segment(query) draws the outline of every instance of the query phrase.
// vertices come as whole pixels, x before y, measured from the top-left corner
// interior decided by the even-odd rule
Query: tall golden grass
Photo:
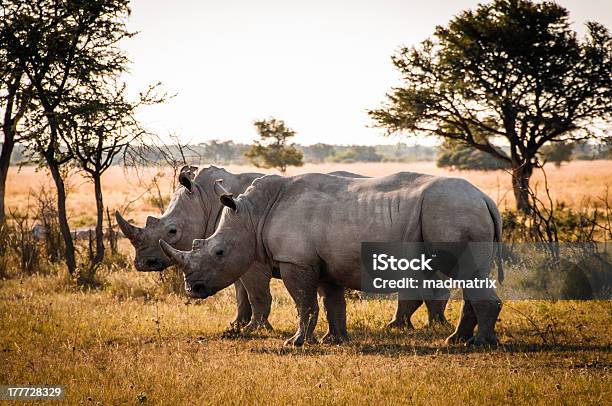
[[[389,163],[340,163],[306,164],[301,167],[288,167],[287,176],[313,172],[323,173],[340,170],[348,171],[370,176],[382,176],[401,171],[408,171],[464,178],[480,188],[497,202],[501,210],[514,207],[514,198],[511,187],[511,175],[506,171],[467,171],[438,168],[434,162],[402,163],[387,162]],[[612,161],[606,160],[596,161],[576,161],[557,167],[547,164],[546,171],[551,196],[554,201],[562,201],[571,207],[577,208],[584,205],[597,205],[606,195],[607,188],[612,185]],[[130,202],[128,213],[137,221],[142,221],[147,214],[155,213],[158,209],[150,202],[151,195],[145,192],[146,188],[141,184],[140,179],[149,180],[156,174],[161,175],[160,187],[167,196],[171,192],[172,172],[171,168],[150,168],[139,174],[132,170],[126,170],[118,166],[110,168],[103,177],[103,184],[105,203],[111,209],[123,208]],[[17,168],[11,166],[7,184],[7,204],[9,208],[24,208],[32,197],[29,195],[42,189],[53,189],[52,181],[44,171],[37,171],[31,167]],[[92,184],[76,173],[68,179],[69,186],[68,207],[73,225],[94,225],[95,204]],[[247,172],[276,173],[278,171],[261,169],[250,166],[236,165],[227,165],[226,170],[236,173]],[[540,197],[545,198],[544,179],[540,170],[535,172],[532,182],[532,187],[537,190]],[[606,197],[612,203],[612,192]]]

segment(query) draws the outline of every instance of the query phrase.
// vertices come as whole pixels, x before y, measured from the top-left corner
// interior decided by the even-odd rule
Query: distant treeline
[[[410,146],[404,143],[368,146],[360,145],[336,145],[319,143],[307,146],[297,145],[298,149],[302,151],[304,162],[314,163],[333,162],[343,163],[360,162],[398,162],[437,161],[439,166],[451,166],[468,169],[493,169],[500,166],[495,160],[470,148],[464,151],[462,148],[451,150],[443,145],[442,147],[416,145]],[[213,140],[205,143],[183,146],[182,153],[189,163],[240,164],[249,164],[244,153],[250,148],[249,144]],[[575,143],[570,159],[582,160],[608,159],[612,158],[610,145],[586,143]],[[151,147],[137,152],[131,151],[132,155],[139,156],[143,161],[154,162],[162,161],[169,155],[178,160],[182,159],[181,152],[178,146],[166,145],[163,154],[158,147]],[[26,163],[27,159],[24,146],[17,144],[10,159],[13,164]],[[115,157],[115,163],[121,165],[124,161],[124,155]]]
[[[325,162],[383,162],[387,161],[400,162],[429,161],[436,159],[436,148],[423,146],[409,146],[405,144],[365,146],[361,145],[334,145],[321,143],[308,146],[295,145],[303,154],[304,162],[320,163]],[[221,164],[248,164],[245,154],[249,148],[249,144],[213,140],[205,143],[182,146],[182,153],[188,162],[192,163],[203,162]],[[181,152],[178,146],[166,145],[163,154],[158,147],[151,147],[146,150],[127,152],[150,162],[162,161],[165,155],[169,154],[177,160],[181,160]],[[11,160],[13,164],[26,162],[25,148],[21,145],[16,145]],[[123,162],[123,156],[116,156],[115,163],[119,164]]]

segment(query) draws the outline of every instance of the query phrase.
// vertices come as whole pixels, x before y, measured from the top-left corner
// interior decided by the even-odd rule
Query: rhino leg
[[[248,299],[251,305],[252,311],[252,316],[250,321],[243,329],[250,331],[261,329],[272,330],[272,327],[268,320],[271,308],[272,298],[270,291],[270,278],[263,269],[259,269],[260,265],[254,265],[240,278],[248,294]]]
[[[242,282],[239,280],[234,283],[237,305],[237,313],[234,319],[230,324],[232,328],[240,328],[248,324],[252,316],[252,312],[251,305],[249,301],[248,294],[245,287]]]
[[[502,307],[502,303],[494,290],[488,289],[486,292],[486,296],[491,297],[486,300],[473,300],[471,301],[478,323],[478,330],[476,335],[467,341],[466,345],[497,345],[498,343],[495,331],[495,326],[497,319]],[[483,292],[479,292],[479,296],[482,297]]]
[[[344,295],[344,288],[334,284],[326,283],[321,283],[318,289],[320,295],[321,295],[328,322],[328,330],[321,341],[327,344],[337,344],[348,341],[348,336],[346,324],[346,303]]]
[[[473,337],[473,333],[477,323],[477,318],[471,303],[470,300],[464,300],[461,309],[460,319],[455,331],[445,340],[446,344],[451,344],[469,341]]]
[[[283,282],[296,305],[298,313],[299,322],[297,331],[292,337],[285,341],[285,345],[292,346],[301,346],[305,341],[312,343],[316,342],[313,335],[318,318],[319,308],[317,298],[317,288],[319,272],[311,268],[304,268],[292,264],[284,263],[280,265],[280,271]]]
[[[447,299],[433,300],[425,300],[425,304],[427,308],[428,314],[428,324],[432,325],[436,323],[446,325],[450,324],[445,317],[444,312],[448,301],[448,297]]]
[[[411,318],[415,311],[420,307],[423,302],[422,300],[398,300],[397,305],[395,316],[391,322],[387,324],[387,328],[399,328],[412,329],[414,328],[411,322]]]
[[[425,294],[424,300],[428,313],[428,324],[432,325],[437,323],[445,325],[449,325],[449,324],[444,314],[450,295],[450,291],[444,287],[439,289],[429,289]]]

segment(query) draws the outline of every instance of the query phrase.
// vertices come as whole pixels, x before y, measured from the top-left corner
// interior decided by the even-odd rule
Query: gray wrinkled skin
[[[318,316],[317,289],[322,296],[329,326],[323,341],[335,342],[346,340],[346,306],[342,292],[344,287],[361,289],[360,245],[362,241],[456,242],[461,241],[491,242],[501,240],[501,219],[494,202],[483,193],[465,180],[409,173],[400,173],[381,178],[354,179],[318,174],[310,174],[293,177],[266,176],[258,179],[237,200],[225,195],[220,198],[228,206],[235,206],[236,210],[224,209],[219,225],[211,238],[194,241],[190,252],[179,251],[160,241],[163,251],[183,268],[190,294],[197,297],[207,297],[228,286],[243,274],[246,266],[254,261],[279,267],[282,279],[298,309],[299,322],[297,332],[285,344],[301,345],[306,341],[314,341],[313,334]],[[464,300],[460,320],[454,333],[446,339],[448,343],[497,344],[494,328],[502,303],[493,289],[486,291],[487,300],[475,300],[473,291],[463,289]],[[491,248],[490,256],[476,268],[480,277],[488,275],[494,252]]]

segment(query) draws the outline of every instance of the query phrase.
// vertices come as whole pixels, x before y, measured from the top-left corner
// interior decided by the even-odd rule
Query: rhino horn
[[[188,257],[187,259],[188,252],[178,250],[172,247],[171,245],[160,239],[159,243],[162,250],[168,258],[169,258],[175,263],[181,266],[186,266],[188,262]]]
[[[137,240],[142,233],[142,229],[131,224],[121,216],[121,215],[117,210],[115,213],[116,220],[119,227],[125,236],[131,241]]]

